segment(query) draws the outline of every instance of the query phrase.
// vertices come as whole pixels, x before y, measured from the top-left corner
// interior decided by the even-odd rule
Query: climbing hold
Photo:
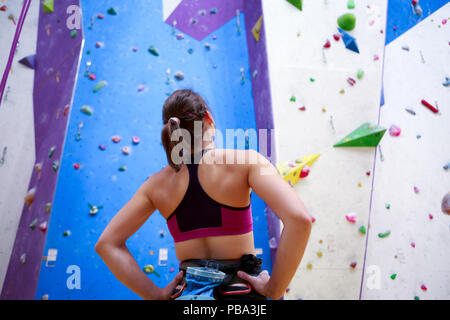
[[[28,205],[26,206],[30,207],[34,200],[36,189],[37,188],[33,187],[27,193],[24,199],[24,202]]]
[[[96,75],[93,73],[89,73],[88,76],[89,79],[92,80],[96,80]]]
[[[409,46],[405,45],[404,45],[400,48],[406,51],[410,51],[410,50]]]
[[[52,205],[50,202],[48,203],[46,203],[45,208],[46,213],[50,213]]]
[[[72,29],[70,34],[71,38],[75,38],[77,34],[77,30],[76,29]]]
[[[115,135],[112,137],[112,141],[115,143],[117,143],[121,141],[121,140],[120,136],[116,135]]]
[[[71,235],[71,231],[69,230],[67,230],[63,232],[63,236],[66,237]]]
[[[432,214],[428,214],[429,219],[432,220],[434,219],[432,218],[434,218]]]
[[[305,111],[306,109],[306,107],[304,106],[300,107],[299,108],[300,111]]]
[[[311,217],[311,222],[314,223],[315,223],[316,220],[315,217]]]
[[[211,48],[211,44],[207,42],[204,44],[205,49],[209,51]]]
[[[43,1],[42,4],[43,11],[46,13],[50,13],[54,12],[54,0],[45,0],[47,1]]]
[[[336,34],[334,34],[333,37],[335,41],[339,41],[340,39],[340,34],[338,33]]]
[[[350,76],[348,79],[347,77],[347,82],[352,86],[357,82],[352,78]]]
[[[444,83],[441,84],[446,87],[450,86],[450,78],[449,77],[445,77],[445,79]]]
[[[49,295],[48,294],[44,294],[43,296],[42,294],[41,300],[49,300]]]
[[[277,241],[275,237],[272,237],[269,241],[269,246],[272,250],[273,249],[277,248]]]
[[[75,170],[79,170],[81,166],[80,165],[79,163],[75,163],[74,165],[73,163],[73,166]]]
[[[113,15],[117,15],[117,11],[112,7],[108,9],[107,12],[108,14]]]
[[[210,10],[210,14],[216,14],[217,12],[217,8],[213,8]]]
[[[318,257],[322,257],[323,255],[324,254],[320,251],[319,251],[316,253]]]
[[[192,54],[194,50],[191,48],[189,48],[187,52],[190,54]]]
[[[176,80],[180,81],[184,79],[184,75],[183,71],[177,71],[174,75],[175,79],[178,79]]]
[[[365,226],[362,226],[358,229],[361,234],[366,234],[366,230]]]
[[[0,7],[0,11],[6,12],[5,11],[7,10],[7,6],[5,5],[4,5]]]
[[[252,29],[252,33],[256,41],[259,41],[260,37],[260,35],[262,24],[262,15],[257,21],[253,28]]]
[[[348,31],[354,30],[356,22],[356,18],[354,14],[350,13],[349,13],[341,15],[337,20],[337,23],[341,29]]]
[[[100,13],[97,15],[98,20],[99,19],[103,19],[104,17],[104,15]]]
[[[39,230],[43,232],[44,232],[46,231],[48,226],[47,221],[43,222],[39,225]]]
[[[312,264],[308,263],[310,264],[307,264],[307,269],[311,270],[312,268]]]
[[[358,69],[357,73],[357,77],[358,79],[362,79],[364,75],[364,70],[362,69]]]
[[[347,4],[347,8],[349,9],[353,9],[355,8],[355,4],[354,0],[348,0]]]
[[[105,46],[103,42],[98,41],[95,43],[95,47],[98,48],[103,48]]]
[[[341,34],[342,38],[346,48],[357,53],[359,53],[359,50],[357,44],[356,39],[343,30],[339,28],[338,29]]]
[[[183,40],[184,39],[184,35],[182,33],[178,33],[177,35],[176,33],[176,39],[179,40]]]
[[[419,191],[418,187],[417,188],[415,185],[413,189],[416,194],[420,192]]]
[[[443,213],[450,215],[450,192],[443,197],[441,204],[441,209]]]
[[[385,206],[388,211],[391,207],[391,205],[390,204],[386,204]]]
[[[384,238],[389,236],[391,232],[390,230],[385,231],[387,232],[382,233],[378,233],[378,237],[380,238]]]
[[[52,146],[49,151],[48,157],[51,158],[52,158],[53,155],[56,149],[56,146]]]
[[[144,272],[148,274],[150,273],[154,273],[156,276],[160,277],[160,275],[155,271],[154,267],[150,264],[145,266],[144,267]]]
[[[357,262],[352,262],[350,265],[351,268],[354,269],[356,268],[357,264]]]
[[[426,106],[429,109],[434,113],[438,113],[439,111],[438,109],[433,106],[425,100],[422,99],[421,101],[422,105]]]
[[[417,295],[416,297],[415,295],[414,300],[420,300],[420,299]]]
[[[140,140],[141,139],[137,136],[133,136],[132,139],[133,144],[139,144]]]
[[[103,151],[104,150],[107,148],[103,145],[101,143],[99,146],[99,149]]]
[[[88,204],[88,205],[90,209],[89,214],[91,215],[95,215],[97,214],[99,210],[103,208],[103,206],[94,206],[90,204]]]
[[[306,164],[301,171],[300,176],[300,178],[305,178],[309,175],[310,171],[310,169]]]
[[[58,160],[55,160],[52,165],[52,168],[55,173],[58,171],[59,167],[60,164]]]
[[[335,144],[334,147],[376,147],[379,143],[383,136],[386,130],[385,128],[380,127],[376,125],[372,125],[369,123],[364,123],[359,127],[342,139]]]
[[[427,291],[427,287],[423,284],[421,286],[421,290],[426,291]]]
[[[415,111],[411,109],[405,108],[405,110],[409,113],[413,115],[416,115],[416,112]]]
[[[294,6],[301,11],[302,11],[302,0],[286,0]]]
[[[91,107],[88,105],[84,105],[81,107],[81,111],[87,115],[91,116],[93,114],[93,110],[92,107]]]
[[[327,39],[325,44],[322,46],[325,48],[330,48],[331,46],[331,42]]]
[[[107,81],[103,80],[101,81],[99,81],[93,90],[94,93],[98,92],[100,90],[106,86],[108,84]]]
[[[292,102],[296,102],[296,97],[295,96],[291,96],[290,101]]]
[[[36,225],[38,221],[36,217],[30,224],[30,226],[29,224],[30,229],[34,230]]]
[[[19,259],[22,264],[25,264],[26,262],[26,253],[23,253],[20,257]]]
[[[374,54],[373,59],[374,61],[378,61],[379,60],[379,56],[376,54]]]
[[[413,242],[410,243],[412,244],[410,244],[412,248],[415,248],[416,246],[417,245]]]
[[[389,134],[392,136],[396,137],[400,135],[401,133],[401,128],[395,125],[392,125],[389,129]]]
[[[28,56],[27,56],[18,61],[20,63],[30,68],[31,69],[35,69],[36,63],[36,55],[30,55]]]
[[[160,230],[159,233],[160,237],[164,237],[165,233],[164,230]]]
[[[138,92],[140,92],[144,90],[145,89],[145,85],[143,84],[138,85],[138,89],[137,87]]]
[[[287,161],[281,162],[276,165],[278,171],[283,179],[288,182],[292,185],[294,185],[298,182],[301,177],[301,173],[304,167],[306,166],[310,167],[317,159],[320,155],[320,153],[299,158],[293,161]],[[306,172],[303,173],[306,174]]]
[[[355,223],[357,219],[357,214],[355,212],[351,212],[351,213],[346,214],[345,219],[346,217],[347,221],[352,222],[350,223]]]
[[[148,51],[155,56],[159,56],[159,52],[156,47],[154,47],[153,45],[149,47]]]
[[[419,16],[423,15],[422,14],[422,9],[420,5],[419,6],[419,1],[417,0],[412,0],[412,4],[415,15],[416,13]]]
[[[130,148],[128,146],[124,146],[122,149],[122,153],[125,155],[129,155],[130,151]]]
[[[367,171],[366,174],[368,176],[370,176],[371,172],[369,171]]]
[[[122,172],[126,171],[127,167],[124,165],[121,166],[121,168],[120,166],[118,170]]]
[[[393,274],[389,277],[393,280],[396,279],[397,275],[398,274]]]

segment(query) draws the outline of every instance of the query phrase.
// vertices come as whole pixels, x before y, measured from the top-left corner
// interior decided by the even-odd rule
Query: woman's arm
[[[268,160],[258,153],[258,164],[250,165],[248,181],[250,186],[254,191],[276,214],[282,221],[284,227],[278,245],[275,264],[270,278],[267,273],[263,273],[258,277],[253,277],[247,274],[240,272],[238,275],[251,283],[255,289],[264,295],[273,299],[277,299],[281,298],[296,272],[304,253],[309,237],[311,229],[312,219],[303,203],[293,188],[279,176],[278,172]]]
[[[150,182],[148,179],[139,189],[129,202],[122,208],[110,222],[102,234],[95,246],[95,250],[118,280],[137,294],[144,299],[168,299],[173,289],[183,277],[181,272],[164,288],[158,288],[140,268],[131,254],[125,244],[126,240],[139,229],[155,210],[155,208],[145,190],[149,187]]]

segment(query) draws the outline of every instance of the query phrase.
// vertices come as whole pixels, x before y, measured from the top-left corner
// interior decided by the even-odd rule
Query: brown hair
[[[203,121],[203,120],[209,108],[203,98],[198,94],[189,89],[175,90],[166,100],[163,106],[163,121],[164,125],[161,136],[163,146],[164,146],[169,165],[177,171],[181,170],[181,164],[175,164],[171,157],[173,147],[180,142],[172,141],[171,140],[172,133],[176,130],[181,128],[186,130],[190,133],[192,143],[194,140],[194,121]]]

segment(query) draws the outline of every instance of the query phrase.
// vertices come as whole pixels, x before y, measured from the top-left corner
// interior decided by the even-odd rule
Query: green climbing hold
[[[301,11],[302,11],[302,0],[286,0],[290,3]]]
[[[122,172],[125,171],[126,171],[127,167],[124,165],[122,165],[118,170]]]
[[[366,230],[365,226],[362,226],[358,229],[361,234],[366,234]]]
[[[117,11],[112,7],[108,9],[107,12],[108,14],[113,15],[117,15]]]
[[[93,114],[93,110],[92,107],[91,107],[88,105],[84,105],[83,107],[82,105],[81,111],[87,115],[91,116]]]
[[[355,7],[355,1],[353,0],[348,0],[347,4],[347,8],[350,9],[354,9]]]
[[[108,84],[107,81],[103,80],[101,81],[99,81],[93,90],[94,93],[98,92],[100,90]]]
[[[357,77],[358,79],[362,79],[364,75],[364,70],[360,69],[357,71]]]
[[[420,300],[420,299],[417,295],[416,297],[415,295],[414,300]]]
[[[71,234],[70,230],[67,230],[63,232],[63,236],[66,237],[71,235]]]
[[[154,273],[157,277],[161,277],[160,276],[155,270],[154,267],[150,264],[145,266],[144,267],[144,272],[149,274],[150,273]]]
[[[389,277],[393,280],[396,278],[397,274],[393,274]]]
[[[354,14],[349,13],[339,16],[337,22],[340,28],[344,30],[349,31],[353,30],[355,27],[356,22],[356,18]]]
[[[383,136],[386,131],[386,129],[379,126],[368,123],[364,123],[345,137],[336,143],[333,147],[376,147],[379,143]]]
[[[52,165],[52,168],[54,172],[57,172],[59,167],[59,161],[57,160],[55,160]]]
[[[46,213],[50,213],[52,206],[52,202],[51,204],[50,202],[46,204],[45,207],[45,211]]]
[[[159,53],[156,47],[152,46],[150,46],[148,50],[149,52],[155,56],[159,56]]]
[[[38,221],[36,217],[30,224],[29,227],[33,230],[35,229],[35,225],[36,226]]]
[[[50,13],[54,12],[54,0],[45,0],[47,1],[43,1],[42,4],[43,11],[46,13]]]
[[[292,102],[296,102],[296,97],[295,96],[291,96],[290,101]]]
[[[49,158],[53,158],[52,157],[56,149],[56,146],[52,146],[50,149],[48,156]]]
[[[392,231],[388,230],[387,231],[383,233],[379,233],[378,236],[380,238],[384,238],[389,236],[391,232]]]
[[[75,29],[72,30],[70,36],[71,34],[71,38],[75,38],[77,34],[77,30]]]

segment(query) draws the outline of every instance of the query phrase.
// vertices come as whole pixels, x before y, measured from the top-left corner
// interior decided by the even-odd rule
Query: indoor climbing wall
[[[320,153],[319,157],[310,166],[310,174],[305,178],[300,180],[294,187],[314,219],[309,243],[303,259],[286,295],[286,299],[359,299],[366,241],[362,226],[367,230],[372,184],[375,148],[336,148],[332,146],[365,122],[377,124],[380,103],[387,1],[355,1],[354,9],[347,0],[333,1],[303,1],[301,9],[286,1],[274,1],[266,0],[263,4],[268,47],[269,70],[270,74],[278,161],[287,161]],[[356,20],[355,28],[344,33],[338,30],[338,18],[347,13],[353,14]]]
[[[252,90],[252,77],[247,42],[256,41],[248,30],[242,1],[197,1],[193,2],[179,1],[178,5],[172,1],[139,1],[131,7],[122,1],[81,1],[85,40],[71,112],[52,211],[36,295],[36,299],[134,299],[139,298],[115,278],[94,250],[94,245],[110,220],[128,201],[147,178],[167,164],[160,138],[162,126],[162,105],[169,94],[178,88],[191,88],[203,96],[211,108],[219,130],[257,128]],[[127,245],[140,267],[152,265],[155,271],[147,275],[159,286],[165,286],[174,275],[179,263],[175,257],[173,241],[162,216],[156,211],[139,231],[128,240]],[[266,269],[271,270],[269,241],[265,204],[255,195],[252,199],[255,240],[255,245]]]
[[[24,58],[34,54],[36,49],[37,31],[39,12],[39,3],[35,1],[29,6],[20,34],[17,34],[18,46],[13,48],[15,33],[23,7],[22,1],[2,0],[0,4],[0,23],[1,27],[0,38],[0,77],[4,78],[3,94],[0,105],[0,218],[2,222],[0,226],[0,288],[2,287],[23,207],[23,200],[26,194],[35,158],[33,106],[33,88],[34,70],[28,66],[18,62]],[[7,68],[8,60],[11,56],[11,67]]]
[[[406,1],[400,1],[389,6],[388,17],[389,27],[387,35],[389,42],[386,46],[384,74],[385,103],[380,110],[380,124],[387,128],[397,128],[397,135],[384,137],[377,153],[372,206],[364,282],[362,299],[450,299],[450,274],[449,270],[450,254],[447,245],[450,241],[450,216],[441,212],[441,200],[450,190],[449,164],[450,132],[448,125],[450,121],[449,103],[450,99],[449,77],[450,3],[446,1],[420,1],[422,15],[416,15]],[[387,232],[389,236],[382,238]],[[397,30],[404,31],[397,34]]]

